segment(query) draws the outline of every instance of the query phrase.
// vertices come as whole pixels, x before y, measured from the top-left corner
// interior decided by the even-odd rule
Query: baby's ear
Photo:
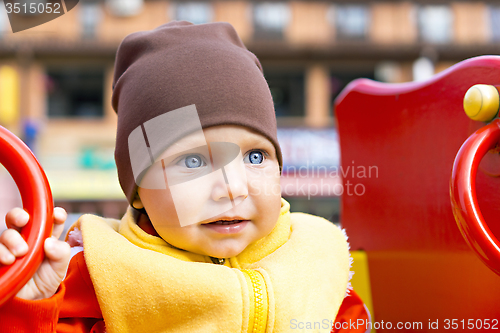
[[[136,209],[140,209],[144,208],[144,206],[141,200],[138,195],[137,193],[132,203],[132,207]]]

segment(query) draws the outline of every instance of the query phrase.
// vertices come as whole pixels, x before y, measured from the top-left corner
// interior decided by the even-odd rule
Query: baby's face
[[[139,187],[139,196],[157,233],[167,242],[176,247],[192,252],[219,258],[226,258],[238,255],[250,244],[268,235],[274,227],[279,216],[281,205],[280,177],[278,161],[274,145],[263,136],[243,127],[228,125],[207,128],[202,131],[210,149],[203,147],[197,135],[186,136],[167,149],[160,157],[167,184],[166,189],[162,190]],[[220,142],[227,143],[229,148],[238,146],[241,151],[241,157],[226,167],[224,175],[219,167],[217,174],[212,166],[216,165],[214,150],[224,151],[224,144],[216,146]],[[192,220],[187,224],[181,220],[186,216],[196,216],[196,210],[204,211],[203,220]],[[199,187],[184,184],[198,184],[194,182],[178,182],[185,179],[198,181]],[[218,212],[212,216],[206,212]]]

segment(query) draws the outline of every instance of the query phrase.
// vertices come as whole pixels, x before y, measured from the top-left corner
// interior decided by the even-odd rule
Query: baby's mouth
[[[218,220],[213,221],[208,223],[202,224],[203,227],[214,232],[221,234],[236,234],[242,232],[242,231],[250,221],[241,217],[240,215],[236,217],[224,217]]]
[[[239,223],[245,220],[220,220],[212,222],[206,224],[219,225],[227,225]]]

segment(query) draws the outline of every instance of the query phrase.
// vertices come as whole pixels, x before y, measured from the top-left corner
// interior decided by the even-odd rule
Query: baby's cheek
[[[188,251],[197,252],[195,250],[198,240],[197,235],[190,226],[183,227],[175,226],[163,226],[157,230],[161,238],[170,244],[178,248]]]
[[[281,189],[279,181],[273,179],[261,178],[248,178],[249,191],[249,195],[255,198],[256,197],[281,197]]]
[[[254,170],[247,173],[247,178],[249,190],[249,194],[252,196],[262,196],[270,198],[276,197],[281,199],[281,193],[280,178],[279,167],[276,163],[265,168]]]
[[[278,219],[281,207],[281,189],[279,179],[275,177],[262,178],[252,179],[255,186],[253,193],[256,193],[252,196],[252,200],[256,206],[256,208],[259,213],[259,218],[256,224],[258,238],[264,237],[270,233],[274,227]]]

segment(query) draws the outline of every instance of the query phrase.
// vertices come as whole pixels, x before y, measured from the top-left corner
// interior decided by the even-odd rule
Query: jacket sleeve
[[[84,259],[82,251],[73,257],[70,263],[66,277],[55,295],[47,299],[31,301],[25,300],[15,297],[0,307],[0,332],[11,333],[30,333],[34,332],[45,333],[105,333],[103,319]]]
[[[334,323],[332,327],[331,333],[361,333],[370,332],[372,323],[371,322],[370,313],[359,296],[352,289],[347,297],[345,297],[338,312]]]

